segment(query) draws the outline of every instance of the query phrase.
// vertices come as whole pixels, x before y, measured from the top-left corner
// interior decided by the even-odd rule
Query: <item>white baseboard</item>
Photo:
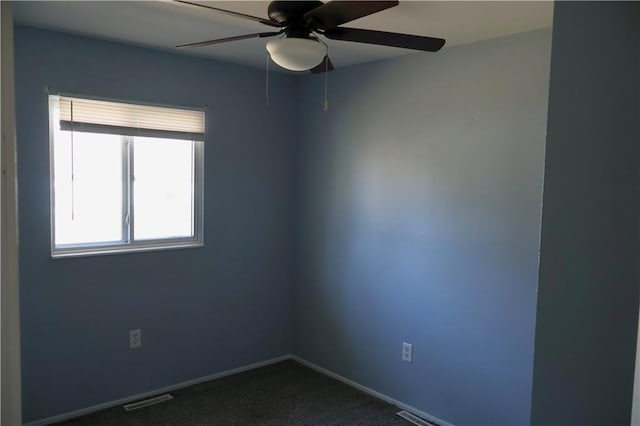
[[[420,417],[443,426],[455,426],[452,424],[372,389],[346,378],[295,355],[287,354],[278,357],[251,364],[220,372],[142,393],[80,409],[27,423],[23,426],[42,426],[71,419],[116,406],[143,399],[212,380],[262,367],[291,359],[324,375],[337,380],[377,398],[387,402]]]
[[[291,359],[320,373],[344,383],[377,398],[392,404],[417,416],[432,422],[434,422],[441,426],[454,426],[453,424],[429,414],[416,408],[401,402],[393,398],[353,381],[317,365],[292,354]]]
[[[95,412],[134,401],[165,393],[204,382],[247,371],[284,361],[293,358],[288,354],[282,356],[243,366],[221,372],[175,384],[150,391],[107,402],[95,405],[70,412],[57,415],[25,424],[24,426],[41,426],[63,421]]]

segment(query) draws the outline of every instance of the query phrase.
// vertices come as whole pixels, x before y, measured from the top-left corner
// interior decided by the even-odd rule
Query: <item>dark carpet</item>
[[[61,423],[67,425],[285,425],[393,425],[406,426],[411,424],[395,415],[398,408],[333,379],[329,378],[293,361],[286,361],[276,364],[192,386],[172,392],[173,400],[156,405],[128,412],[119,406]]]

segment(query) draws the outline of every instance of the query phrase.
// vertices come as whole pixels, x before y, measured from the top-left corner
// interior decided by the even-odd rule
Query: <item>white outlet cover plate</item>
[[[403,341],[402,348],[402,360],[409,362],[412,362],[412,344],[404,342]]]
[[[136,330],[131,330],[129,333],[129,347],[132,348],[137,348],[141,347],[141,330],[139,329],[134,329]]]

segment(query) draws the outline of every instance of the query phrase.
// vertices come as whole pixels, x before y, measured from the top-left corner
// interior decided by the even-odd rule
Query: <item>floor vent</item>
[[[124,405],[123,408],[127,411],[131,411],[135,410],[149,406],[154,405],[171,400],[173,397],[169,394],[164,394],[159,396],[132,403]]]
[[[399,417],[401,417],[410,422],[418,426],[439,426],[435,423],[429,422],[423,419],[408,412],[403,410],[396,413]]]

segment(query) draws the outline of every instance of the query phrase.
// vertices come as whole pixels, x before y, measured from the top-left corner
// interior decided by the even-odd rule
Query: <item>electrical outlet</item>
[[[402,347],[402,360],[411,363],[412,361],[412,344],[405,342],[403,342]]]
[[[134,349],[132,348],[137,348],[141,347],[141,331],[140,329],[136,329],[134,330],[130,330],[129,335],[129,348]]]

